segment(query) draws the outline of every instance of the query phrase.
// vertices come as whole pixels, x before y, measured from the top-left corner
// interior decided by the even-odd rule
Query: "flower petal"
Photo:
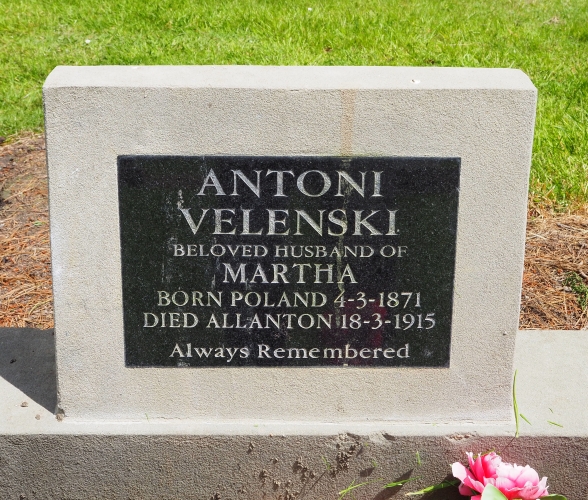
[[[460,462],[456,462],[452,464],[452,475],[458,479],[463,482],[463,481],[467,476],[468,473],[466,468]]]
[[[475,494],[475,492],[470,488],[461,483],[458,487],[458,492],[459,490],[460,495],[467,496],[471,496]]]
[[[479,454],[477,458],[474,462],[473,467],[470,467],[471,472],[478,481],[483,482],[483,478],[485,477],[484,472],[484,468],[482,463],[483,459]]]
[[[501,457],[494,452],[491,452],[486,455],[483,458],[484,473],[484,477],[490,478],[495,478],[497,474],[497,470],[498,466],[502,463]]]

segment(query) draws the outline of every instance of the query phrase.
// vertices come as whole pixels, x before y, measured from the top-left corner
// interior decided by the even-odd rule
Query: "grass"
[[[571,289],[577,296],[578,304],[583,311],[588,308],[588,288],[579,274],[573,271],[566,274],[563,284],[571,288]]]
[[[0,135],[10,135],[26,130],[42,130],[41,85],[55,65],[154,64],[361,65],[392,65],[502,67],[520,68],[529,75],[539,90],[539,98],[530,192],[532,201],[565,209],[588,200],[588,3],[584,0],[363,0],[265,0],[202,0],[198,1],[160,0],[151,2],[129,0],[0,0]]]

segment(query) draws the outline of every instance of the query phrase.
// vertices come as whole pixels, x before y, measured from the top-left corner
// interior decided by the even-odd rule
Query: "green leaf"
[[[354,479],[352,482],[348,487],[338,493],[339,497],[339,500],[343,498],[349,493],[353,490],[362,486],[376,482],[380,481],[383,479],[381,477],[380,479],[376,479],[374,480],[356,484]]]
[[[513,380],[512,396],[513,400],[513,406],[515,418],[515,438],[519,438],[519,426],[520,424],[519,419],[519,415],[518,406],[516,398],[516,379],[518,371],[519,370],[515,370]]]
[[[410,478],[393,482],[391,482],[383,486],[383,488],[393,488],[399,486],[401,486],[407,483],[415,480],[419,478],[417,477],[413,478]]]
[[[557,426],[563,428],[563,425],[560,424],[555,422],[551,421],[548,420],[547,422],[551,425]]]
[[[546,499],[555,500],[567,500],[567,498],[562,495],[556,494],[549,494],[551,495],[544,496],[539,499],[540,500]]]
[[[406,493],[405,496],[410,496],[426,494],[427,493],[459,484],[459,481],[444,481],[438,484],[427,487],[415,492]]]
[[[339,499],[343,498],[349,493],[353,490],[357,488],[365,485],[369,483],[370,482],[367,482],[355,484],[355,480],[353,480],[351,484],[346,488],[338,493],[339,495]]]
[[[483,491],[481,496],[481,500],[507,500],[507,497],[498,489],[492,485],[486,485]]]

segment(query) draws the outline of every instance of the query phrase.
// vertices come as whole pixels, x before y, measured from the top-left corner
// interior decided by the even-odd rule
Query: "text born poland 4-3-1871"
[[[315,365],[384,366],[448,366],[449,361],[460,161],[455,158],[237,157],[121,156],[118,161],[126,364],[132,366],[310,366]]]

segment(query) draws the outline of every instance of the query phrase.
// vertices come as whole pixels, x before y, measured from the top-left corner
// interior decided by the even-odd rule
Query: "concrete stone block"
[[[511,422],[510,389],[523,260],[527,190],[537,90],[521,71],[504,69],[357,67],[206,67],[57,67],[44,84],[55,306],[59,407],[69,419],[140,421],[148,417],[201,421],[281,421],[286,417],[293,422]],[[116,168],[118,155],[270,155],[459,157],[461,169],[450,369],[386,368],[225,369],[125,368],[124,360],[121,288],[121,257]]]
[[[357,498],[376,500],[399,497],[447,478],[451,462],[465,459],[465,451],[482,452],[495,449],[508,461],[530,465],[549,479],[550,491],[564,494],[571,500],[588,498],[588,447],[587,392],[579,389],[588,385],[585,358],[588,342],[584,331],[519,331],[516,337],[515,366],[518,370],[517,393],[519,409],[533,425],[521,422],[521,437],[514,439],[514,424],[482,424],[473,422],[421,424],[382,422],[351,422],[323,423],[244,421],[198,421],[154,418],[147,414],[138,422],[104,420],[82,421],[66,417],[60,420],[47,408],[55,398],[55,349],[52,332],[29,329],[0,329],[0,497],[5,498],[130,499],[214,499],[241,499],[278,498],[298,492],[298,498],[332,499],[352,483],[374,481],[354,491]],[[411,477],[416,479],[401,489],[387,490],[381,487],[387,482]],[[428,495],[428,499],[446,500],[459,498],[455,490],[449,489]]]

